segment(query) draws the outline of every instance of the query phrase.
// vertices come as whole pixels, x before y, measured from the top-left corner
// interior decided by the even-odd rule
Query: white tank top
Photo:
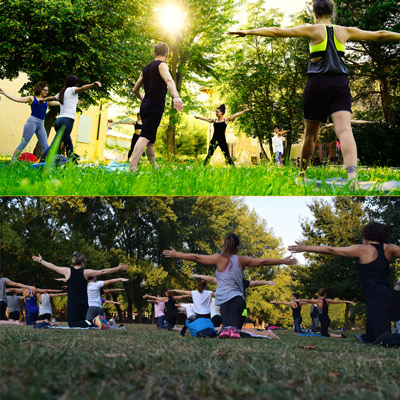
[[[42,294],[41,297],[42,301],[40,302],[39,303],[39,315],[50,314],[52,314],[52,310],[50,300],[50,296],[47,294]]]

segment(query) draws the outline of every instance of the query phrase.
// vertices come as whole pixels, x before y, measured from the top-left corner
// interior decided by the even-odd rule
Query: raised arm
[[[104,294],[116,292],[121,292],[126,290],[122,288],[113,288],[111,289],[106,289],[104,290]]]
[[[213,255],[201,255],[193,253],[180,253],[171,247],[171,249],[169,250],[164,250],[162,254],[166,257],[173,258],[179,258],[183,260],[192,261],[203,264],[208,265],[216,265],[222,256],[217,254]]]
[[[348,258],[361,258],[365,252],[365,247],[367,246],[361,245],[356,245],[345,247],[318,246],[307,246],[300,242],[296,241],[296,245],[289,246],[288,250],[294,253],[308,252],[322,254],[345,257]]]
[[[75,93],[78,94],[91,89],[94,87],[102,87],[102,84],[99,82],[97,81],[93,82],[94,83],[84,85],[75,89]]]
[[[250,281],[249,287],[255,287],[267,285],[276,285],[276,283],[272,281]]]
[[[60,106],[60,102],[58,101],[49,101],[48,103],[48,107],[49,106],[53,107]]]
[[[243,37],[249,35],[263,36],[276,38],[283,37],[304,37],[310,40],[312,36],[315,29],[315,25],[302,25],[297,27],[289,28],[268,27],[248,30],[229,31],[228,34],[232,35],[236,35],[236,37]]]
[[[50,294],[49,297],[52,298],[63,296],[65,296],[68,294],[66,293],[59,293],[55,294]]]
[[[107,300],[105,300],[104,303],[106,303],[118,305],[122,305],[123,303],[115,301]]]
[[[346,300],[342,301],[344,300],[338,300],[326,299],[328,303],[333,304],[348,304],[355,305],[355,303],[351,301]]]
[[[187,296],[184,297],[192,297],[192,292],[190,291],[175,289],[170,289],[170,291],[175,291],[173,292],[181,293]]]
[[[127,270],[128,266],[127,265],[119,264],[117,267],[100,270],[96,270],[90,269],[84,270],[84,275],[86,279],[91,276],[96,277],[97,277],[111,273],[112,273],[123,270]]]
[[[159,66],[159,71],[161,76],[167,85],[168,88],[173,98],[173,100],[174,108],[178,111],[182,111],[183,107],[183,103],[176,88],[175,82],[174,81],[169,71],[167,64],[165,62],[161,62]]]
[[[166,302],[168,301],[168,297],[159,297],[153,296],[146,294],[142,297],[145,299],[147,298],[148,299],[156,301]]]
[[[104,286],[105,286],[118,282],[127,282],[130,280],[126,278],[114,278],[116,279],[112,279],[104,281]]]
[[[44,102],[48,102],[48,104],[53,102],[55,102],[59,103],[57,98],[55,97],[57,96],[49,96],[44,98],[38,101],[40,102],[38,103],[43,104]]]
[[[177,296],[173,296],[173,298],[175,301],[180,300],[184,298],[192,297],[192,294],[189,295],[188,293],[187,295]]]
[[[29,96],[21,97],[14,96],[7,93],[2,89],[0,87],[0,94],[4,95],[5,96],[11,100],[20,103],[26,103],[31,104],[33,101],[33,96]]]
[[[237,117],[246,113],[253,110],[254,109],[250,108],[248,109],[247,109],[243,111],[237,113],[227,117],[226,119],[225,117],[225,121],[228,123],[229,122],[233,122]]]
[[[217,280],[216,277],[212,276],[196,274],[192,274],[191,277],[194,278],[202,279],[211,283],[217,284]]]
[[[367,31],[352,27],[340,27],[340,30],[344,30],[345,40],[353,40],[357,41],[361,40],[370,41],[400,41],[400,33],[389,31],[382,30],[378,31]]]
[[[33,286],[26,285],[19,283],[13,281],[8,278],[7,279],[6,285],[8,286],[12,286],[17,287],[24,289],[34,290],[37,289]]]
[[[194,118],[197,119],[211,123],[214,123],[215,121],[215,119],[203,117],[195,115],[194,114]]]
[[[41,255],[39,253],[39,256],[32,256],[33,261],[40,263],[41,265],[62,275],[68,280],[70,276],[70,268],[57,266],[49,262],[44,261]]]
[[[143,75],[141,72],[141,74],[137,81],[136,82],[134,87],[132,91],[140,101],[143,101],[143,96],[141,92],[140,91],[141,86],[142,88],[143,82]]]
[[[292,306],[292,303],[290,302],[285,302],[272,300],[272,301],[269,302],[272,304],[277,304],[287,306]]]
[[[241,266],[243,267],[241,268],[250,267],[257,267],[269,265],[279,265],[283,264],[288,265],[293,265],[297,263],[297,260],[291,256],[285,258],[279,259],[275,259],[269,258],[259,259],[253,258],[246,256],[239,256],[238,258]]]

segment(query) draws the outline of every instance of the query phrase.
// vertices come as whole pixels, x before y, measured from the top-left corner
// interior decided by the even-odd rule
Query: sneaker
[[[230,336],[230,329],[228,328],[223,327],[223,329],[222,327],[219,333],[219,338],[229,338]]]
[[[355,339],[358,343],[363,344],[368,344],[363,340],[362,335],[358,334],[357,334],[355,335]]]
[[[240,339],[240,331],[236,328],[234,327],[230,329],[230,338],[239,339]]]
[[[104,316],[98,315],[98,316],[94,318],[93,323],[99,330],[106,330],[110,329],[110,328],[106,319]]]

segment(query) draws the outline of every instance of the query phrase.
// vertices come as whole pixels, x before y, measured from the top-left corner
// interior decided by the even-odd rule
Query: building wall
[[[92,106],[81,114],[77,114],[73,130],[71,136],[75,152],[81,156],[81,159],[94,160],[103,160],[106,137],[108,110],[104,104],[99,106]],[[31,110],[29,105],[15,102],[10,100],[4,96],[1,96],[0,107],[0,156],[11,156],[21,140],[24,124],[30,115]],[[27,80],[26,74],[20,74],[18,78],[12,81],[6,80],[0,80],[0,87],[6,92],[16,96],[20,96],[19,90]],[[33,152],[37,142],[36,134],[29,143],[24,152]],[[55,135],[55,129],[52,128],[48,140],[50,145]],[[50,94],[55,94],[55,92],[50,86]]]

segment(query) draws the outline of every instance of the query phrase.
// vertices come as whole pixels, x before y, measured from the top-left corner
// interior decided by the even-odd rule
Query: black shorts
[[[46,313],[46,314],[39,315],[38,320],[45,320],[45,319],[49,320],[51,319],[51,315],[50,313]]]
[[[18,311],[14,311],[9,313],[9,320],[14,320],[18,321],[20,318],[20,312]]]
[[[142,121],[142,128],[141,132],[140,137],[144,137],[150,141],[150,143],[155,143],[156,139],[157,130],[161,122],[164,110],[164,106],[156,105],[150,102],[142,102],[140,109],[140,113]]]
[[[304,119],[310,121],[318,121],[325,123],[332,114],[338,111],[347,111],[351,113],[351,97],[348,77],[344,74],[309,74],[308,77],[304,92],[304,100],[303,111]]]

